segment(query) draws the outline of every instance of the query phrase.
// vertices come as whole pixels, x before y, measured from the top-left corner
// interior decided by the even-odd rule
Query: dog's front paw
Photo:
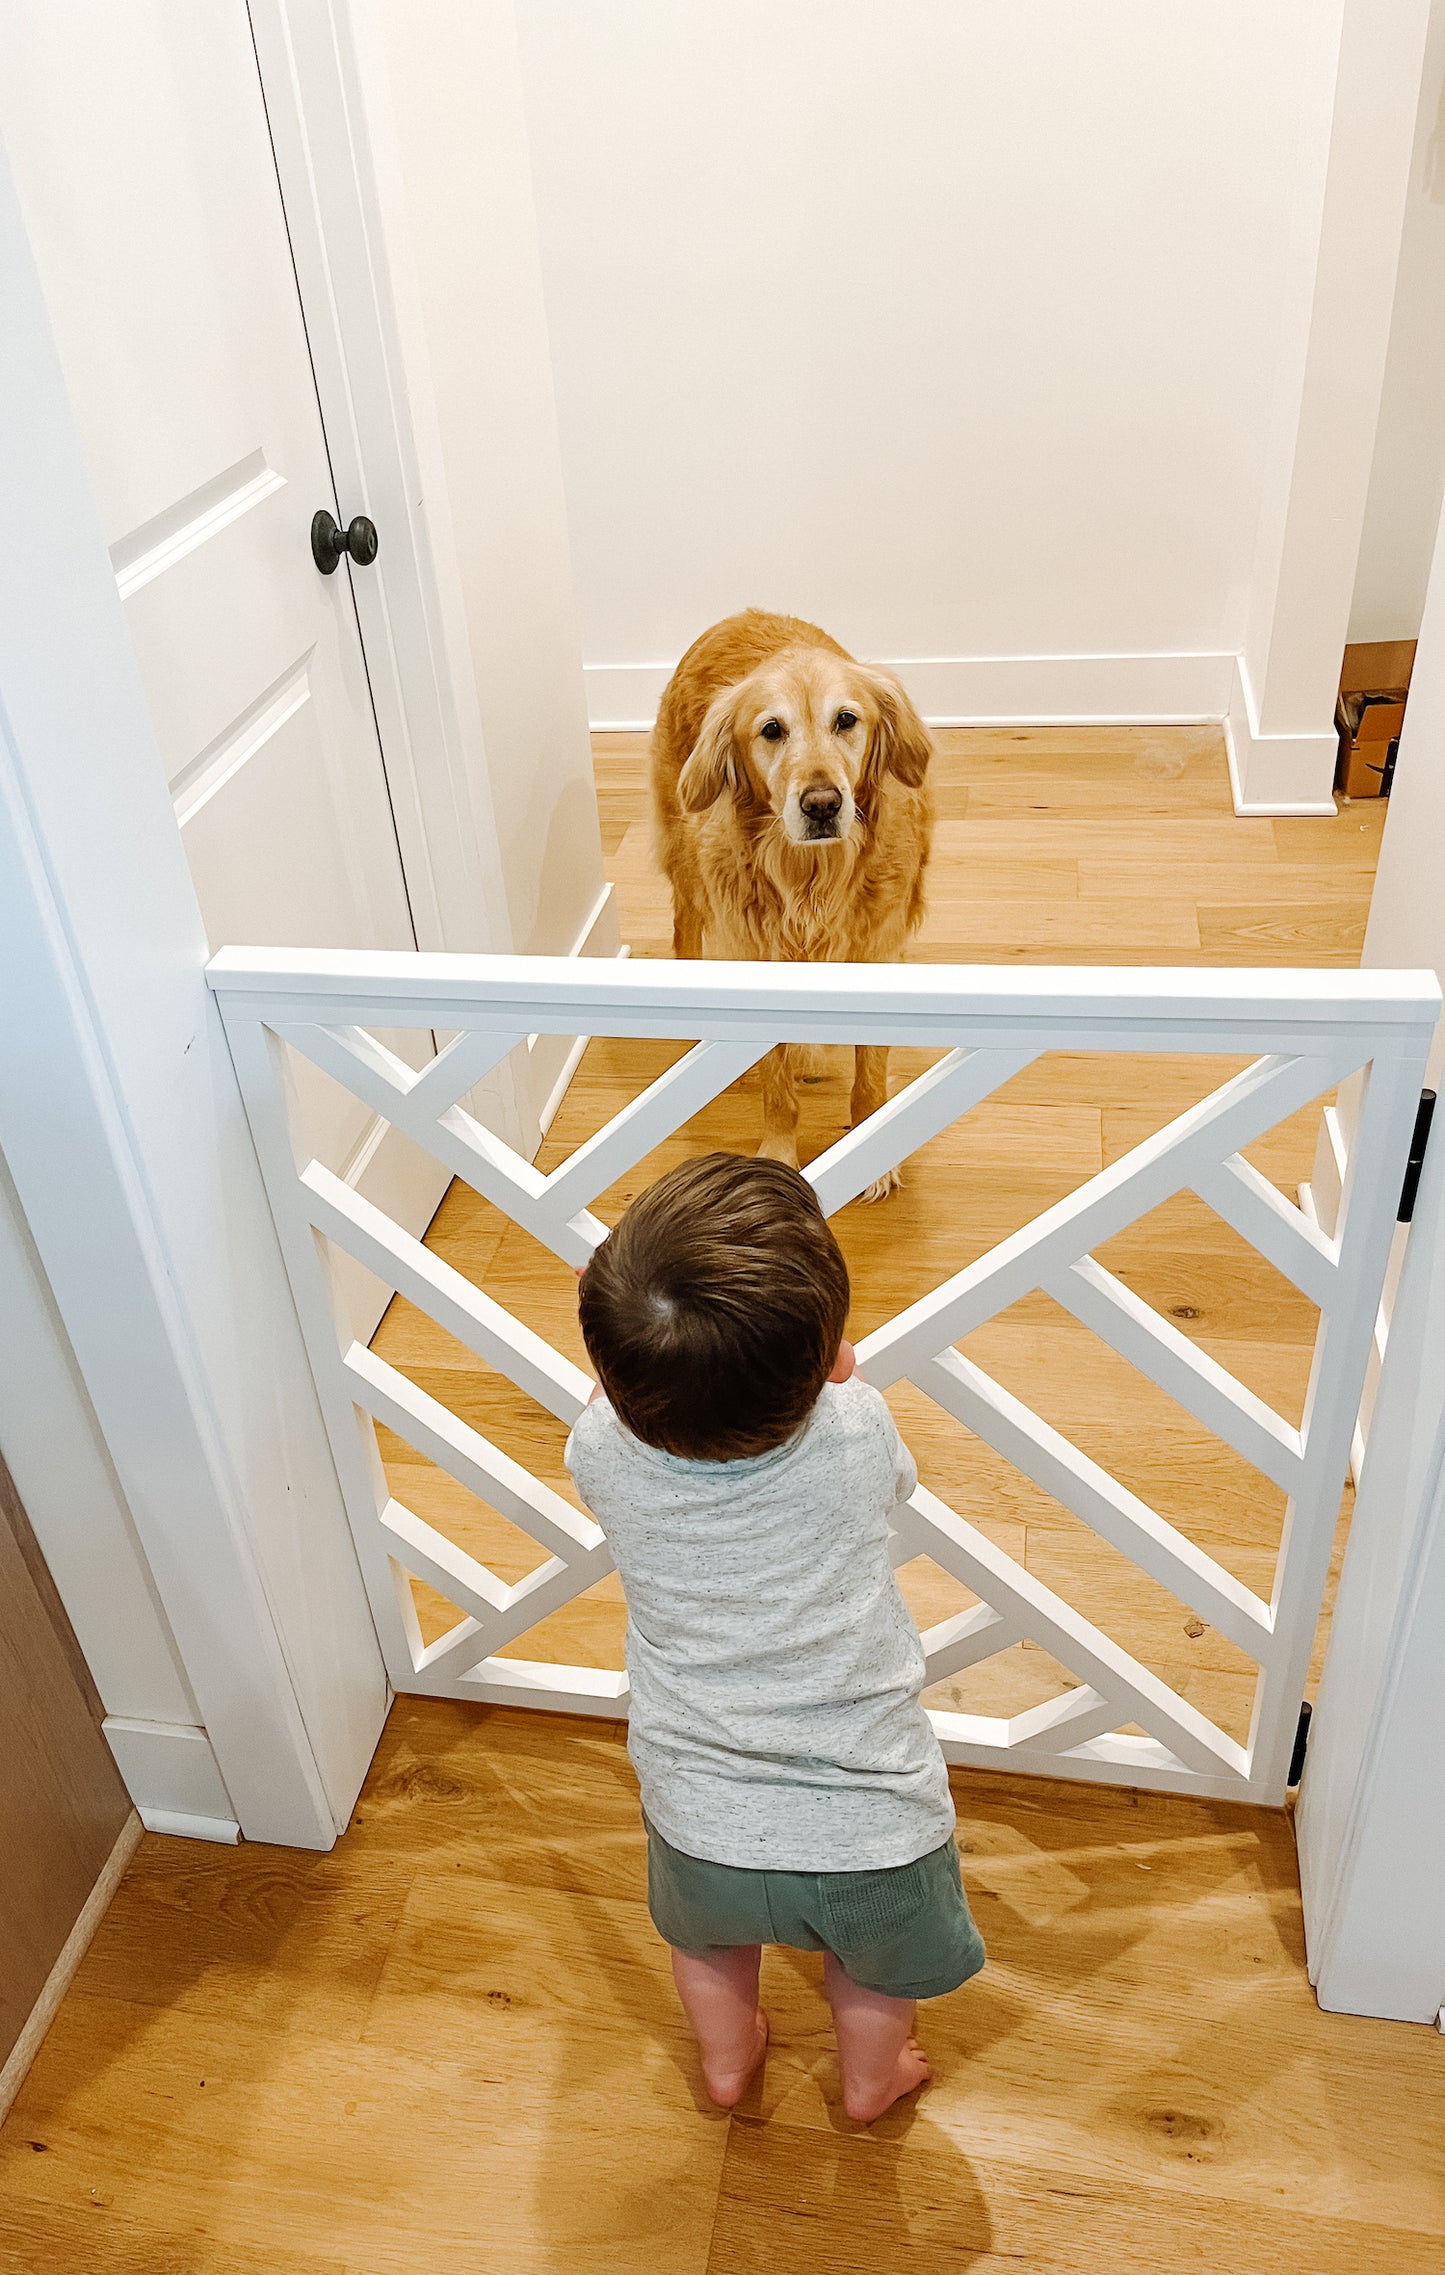
[[[758,1147],[755,1159],[776,1161],[796,1170],[800,1166],[795,1143],[790,1140],[772,1140],[764,1139]]]
[[[892,1192],[900,1188],[903,1182],[900,1170],[895,1167],[887,1171],[863,1190],[858,1199],[866,1203],[872,1203],[883,1200]]]

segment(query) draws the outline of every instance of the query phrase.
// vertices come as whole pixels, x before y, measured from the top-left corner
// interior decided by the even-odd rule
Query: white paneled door
[[[347,521],[366,501],[335,498],[244,0],[12,0],[0,13],[0,128],[26,214],[60,356],[210,942],[411,949],[415,938],[351,591],[352,564],[322,577],[309,548],[312,514],[323,507]],[[304,1077],[308,1149],[416,1230],[425,1223],[446,1179],[335,1085]],[[432,1052],[430,1037],[414,1033],[394,1041],[414,1065]],[[359,1325],[368,1299],[358,1282]]]

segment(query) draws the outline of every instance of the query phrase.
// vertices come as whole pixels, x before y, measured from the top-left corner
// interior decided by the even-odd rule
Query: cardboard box
[[[1398,690],[1402,697],[1409,686],[1417,643],[1413,640],[1384,642],[1352,643],[1345,647],[1340,682],[1340,694],[1359,693],[1368,690]]]
[[[1345,649],[1336,715],[1340,741],[1335,787],[1349,798],[1374,797],[1388,791],[1395,749],[1402,728],[1416,642],[1353,643]]]

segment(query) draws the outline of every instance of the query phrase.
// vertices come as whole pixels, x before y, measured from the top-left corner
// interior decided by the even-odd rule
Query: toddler
[[[913,2032],[916,2000],[950,1992],[980,1969],[985,1955],[961,1888],[945,1762],[921,1702],[924,1653],[892,1572],[888,1516],[918,1476],[881,1395],[858,1379],[844,1331],[850,1298],[846,1264],[809,1184],[790,1166],[716,1153],[676,1168],[638,1198],[581,1276],[580,1324],[599,1387],[572,1431],[565,1458],[580,1493],[606,1531],[627,1596],[632,1758],[639,1777],[648,1842],[648,1897],[716,2104],[734,2106],[765,2056],[768,2027],[757,1996],[763,1942],[822,1951],[848,2115],[867,2123],[931,2075]]]

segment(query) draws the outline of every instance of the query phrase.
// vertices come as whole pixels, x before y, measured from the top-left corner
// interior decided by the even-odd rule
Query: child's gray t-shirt
[[[942,1753],[919,1698],[925,1675],[921,1641],[894,1579],[889,1546],[889,1512],[914,1489],[918,1474],[881,1395],[857,1378],[825,1388],[805,1428],[779,1450],[727,1464],[683,1460],[637,1441],[603,1400],[588,1407],[571,1432],[565,1459],[581,1495],[606,1532],[627,1596],[631,1717],[629,1746],[649,1820],[670,1844],[692,1857],[754,1869],[813,1872],[879,1869],[912,1862],[948,1839],[955,1819]]]

